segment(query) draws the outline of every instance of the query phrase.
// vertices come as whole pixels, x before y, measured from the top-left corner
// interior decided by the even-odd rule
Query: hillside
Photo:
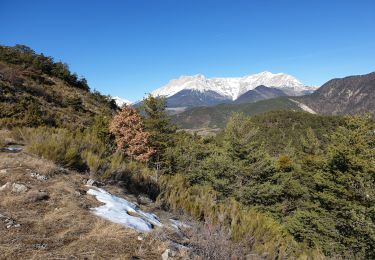
[[[296,98],[298,100],[307,105],[320,114],[334,115],[351,114],[349,115],[369,113],[375,114],[375,72],[364,75],[352,76],[331,80],[326,83],[313,94]]]
[[[89,90],[86,80],[71,73],[67,67],[24,46],[3,47],[1,64],[0,165],[0,230],[3,234],[0,240],[1,257],[8,259],[19,258],[44,259],[53,257],[66,258],[111,259],[237,259],[239,255],[245,259],[341,259],[374,259],[374,162],[374,121],[369,117],[319,115],[295,97],[280,97],[253,103],[233,104],[194,108],[172,117],[173,121],[186,128],[216,127],[217,136],[203,137],[177,129],[166,112],[166,100],[149,96],[135,107],[124,105],[120,111],[110,98]]]
[[[287,110],[300,111],[302,110],[298,104],[285,97],[281,97],[279,98],[259,101],[254,103],[234,104],[224,104],[211,107],[199,107],[190,109],[182,113],[173,116],[172,121],[180,127],[185,129],[210,128],[222,128],[226,123],[233,112],[241,112],[247,115],[253,115],[274,110]]]
[[[240,104],[241,103],[249,103],[278,97],[283,96],[288,96],[285,92],[280,89],[269,87],[268,87],[261,85],[252,90],[247,91],[235,100],[234,103]]]
[[[0,46],[0,126],[12,127],[13,126],[31,126],[44,125],[65,127],[82,128],[92,122],[93,118],[98,114],[111,115],[117,108],[114,102],[109,98],[95,91],[91,93],[85,78],[80,78],[75,74],[70,72],[68,66],[61,62],[55,62],[52,57],[47,57],[42,54],[38,54],[26,46],[20,45],[13,47]]]
[[[303,111],[294,112],[292,111],[282,110],[284,111],[272,111],[254,115],[251,117],[251,121],[258,130],[254,138],[256,139],[264,144],[270,154],[277,155],[283,152],[287,146],[293,147],[296,152],[302,150],[301,136],[305,134],[307,129],[312,129],[323,145],[327,144],[327,136],[334,132],[338,126],[343,125],[344,121],[344,118],[339,116],[324,116],[307,113]]]
[[[94,191],[100,191],[96,184],[88,185],[88,176],[57,165],[53,162],[36,156],[24,151],[28,147],[18,146],[20,150],[14,151],[0,148],[0,234],[0,259],[98,259],[160,259],[166,249],[175,251],[176,256],[183,257],[183,249],[179,251],[177,242],[179,234],[178,228],[173,226],[179,223],[174,215],[158,209],[157,205],[150,201],[139,203],[139,197],[125,193],[124,190],[114,185],[101,185],[100,189],[110,192],[118,202],[125,199],[143,210],[152,212],[157,215],[164,224],[155,233],[141,232],[135,228],[126,228],[125,224],[116,223],[98,217],[93,214],[95,208],[100,208],[104,203],[95,197]],[[134,212],[132,218],[136,219],[138,212]],[[110,208],[110,212],[116,212],[116,208]],[[176,219],[175,223],[169,222],[171,218]],[[0,137],[4,137],[4,133],[0,133]],[[15,143],[17,140],[8,139]],[[163,237],[157,235],[163,233]]]

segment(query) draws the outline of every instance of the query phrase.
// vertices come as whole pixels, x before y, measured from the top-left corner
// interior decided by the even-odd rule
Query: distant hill
[[[274,110],[289,110],[300,111],[304,110],[299,105],[299,104],[291,100],[287,97],[279,97],[279,98],[264,100],[253,103],[235,104],[224,104],[211,107],[198,107],[187,110],[182,113],[172,116],[172,121],[182,128],[190,129],[205,128],[219,128],[224,127],[228,119],[233,112],[242,112],[248,115],[253,115]]]
[[[35,126],[42,125],[81,128],[86,127],[93,119],[98,114],[109,115],[118,108],[115,103],[110,97],[101,95],[100,93],[95,91],[91,92],[85,79],[76,75],[75,73],[71,73],[67,65],[61,62],[55,62],[53,58],[36,53],[28,47],[23,45],[17,45],[14,47],[0,46],[0,126],[4,127],[25,126]]]
[[[241,103],[249,103],[273,98],[283,96],[287,96],[287,95],[283,90],[275,88],[269,87],[268,87],[261,85],[252,90],[247,91],[235,100],[234,103],[240,104]]]
[[[295,99],[305,104],[318,113],[322,114],[335,115],[348,114],[352,115],[357,114],[370,113],[375,114],[375,72],[365,75],[353,76],[337,79],[333,79],[329,81],[316,91],[313,94],[301,97],[296,97]]]

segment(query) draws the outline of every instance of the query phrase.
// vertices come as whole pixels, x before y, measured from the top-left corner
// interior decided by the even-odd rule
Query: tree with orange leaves
[[[132,159],[140,161],[146,161],[153,155],[155,151],[149,144],[150,133],[144,131],[141,118],[137,110],[130,106],[125,105],[120,112],[116,115],[114,117],[110,123],[109,128],[110,132],[114,135],[117,147],[121,150]]]

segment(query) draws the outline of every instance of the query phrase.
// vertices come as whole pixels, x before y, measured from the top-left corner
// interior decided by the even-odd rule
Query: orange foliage
[[[156,152],[153,148],[149,146],[149,140],[150,134],[144,131],[140,115],[138,113],[133,107],[124,105],[122,109],[113,119],[110,124],[109,129],[111,133],[115,136],[118,149],[123,151],[131,158],[140,161],[146,161]]]

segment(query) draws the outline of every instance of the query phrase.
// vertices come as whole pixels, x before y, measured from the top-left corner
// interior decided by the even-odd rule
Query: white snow
[[[129,105],[133,103],[130,101],[117,96],[112,97],[113,101],[114,99],[115,101],[117,105],[117,106],[122,107],[124,104]]]
[[[146,232],[152,230],[154,226],[162,226],[161,222],[155,214],[147,213],[141,210],[134,204],[122,198],[115,196],[100,188],[91,186],[87,193],[96,197],[96,199],[105,204],[103,205],[92,209],[93,213],[98,216],[108,220],[115,223],[134,229],[141,232]]]
[[[294,90],[297,94],[307,90],[313,90],[316,88],[306,86],[292,76],[284,73],[273,73],[266,71],[261,73],[240,77],[216,78],[207,78],[203,75],[200,74],[192,76],[181,76],[180,78],[171,80],[168,84],[150,93],[154,96],[162,96],[169,97],[183,90],[194,90],[202,92],[207,91],[213,91],[223,96],[225,96],[234,100],[244,93],[261,85],[282,89]]]
[[[316,114],[316,112],[312,109],[306,105],[302,103],[292,99],[288,99],[294,102],[303,110],[307,112],[312,114]]]

